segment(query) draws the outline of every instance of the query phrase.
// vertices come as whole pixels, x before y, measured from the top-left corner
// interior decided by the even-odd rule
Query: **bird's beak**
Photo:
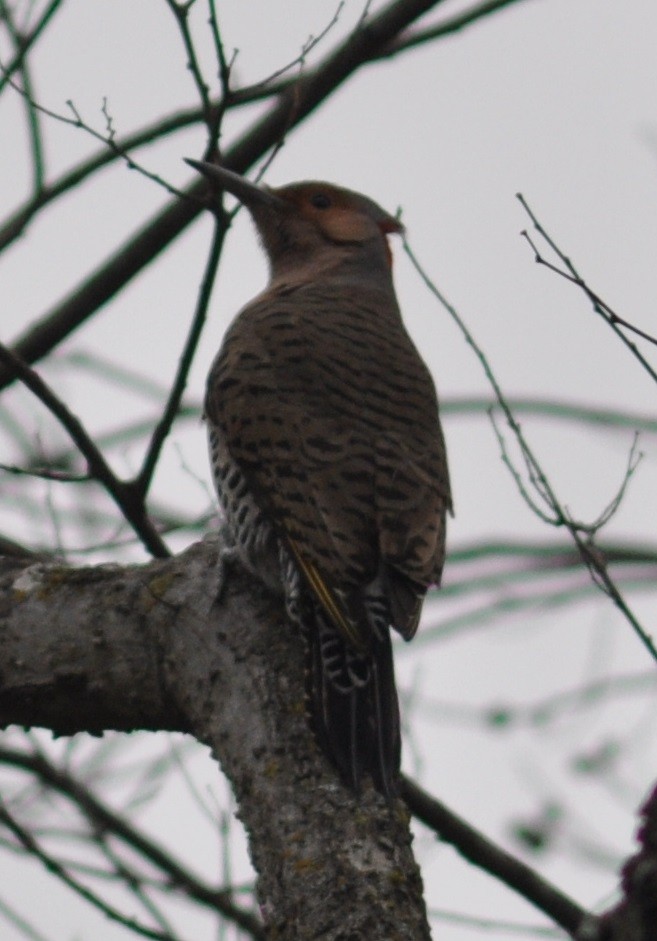
[[[263,206],[280,211],[285,208],[286,203],[268,188],[256,185],[247,179],[217,164],[185,158],[186,162],[196,170],[222,189],[232,194],[241,202],[249,208]]]

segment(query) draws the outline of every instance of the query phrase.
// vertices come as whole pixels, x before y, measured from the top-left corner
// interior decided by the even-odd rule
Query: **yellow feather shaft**
[[[317,599],[332,621],[345,637],[356,649],[363,650],[365,646],[362,637],[345,615],[338,603],[333,593],[314,565],[302,556],[294,542],[289,539],[289,544],[296,559],[311,588]]]

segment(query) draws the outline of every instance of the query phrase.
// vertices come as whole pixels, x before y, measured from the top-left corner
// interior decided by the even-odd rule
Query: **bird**
[[[389,235],[404,231],[401,222],[365,195],[326,182],[307,181],[276,188],[254,183],[217,163],[186,161],[210,182],[210,205],[229,193],[248,209],[269,263],[269,284],[235,316],[209,372],[204,408],[214,482],[237,555],[261,583],[284,598],[288,617],[304,640],[307,662],[309,721],[317,741],[346,785],[359,794],[367,778],[387,800],[399,795],[401,743],[399,703],[395,684],[391,628],[408,641],[415,635],[427,589],[440,585],[445,556],[446,515],[453,510],[446,452],[433,379],[404,326],[394,290]]]

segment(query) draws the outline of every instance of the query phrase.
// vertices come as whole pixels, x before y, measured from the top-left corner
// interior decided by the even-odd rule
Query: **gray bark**
[[[400,800],[389,804],[370,787],[357,797],[341,785],[333,769],[315,745],[306,720],[303,654],[300,639],[285,619],[279,600],[265,593],[246,573],[231,564],[219,598],[218,542],[208,538],[175,558],[139,566],[104,566],[74,569],[42,560],[16,557],[0,558],[0,727],[14,724],[42,726],[63,734],[141,729],[186,731],[209,746],[232,784],[250,840],[252,858],[259,876],[258,893],[268,936],[285,941],[295,939],[408,941],[429,938],[420,874],[411,852],[408,811]]]

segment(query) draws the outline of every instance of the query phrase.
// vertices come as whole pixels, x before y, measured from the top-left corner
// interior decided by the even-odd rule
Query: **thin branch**
[[[635,472],[640,462],[643,458],[643,454],[638,451],[638,442],[639,438],[636,432],[633,441],[628,457],[626,470],[617,492],[612,498],[607,506],[601,512],[598,517],[590,526],[590,532],[592,536],[594,535],[610,521],[617,512],[622,502],[631,479]]]
[[[0,94],[8,81],[15,72],[19,71],[26,57],[60,6],[63,0],[51,0],[37,23],[29,33],[21,38],[21,42],[14,58],[7,65],[0,68],[2,75],[0,78]]]
[[[180,403],[186,387],[188,377],[206,319],[208,307],[215,279],[223,242],[227,231],[225,218],[221,215],[217,217],[210,251],[200,289],[197,305],[179,363],[178,368],[163,415],[153,432],[142,467],[134,482],[134,486],[142,501],[145,499],[153,477],[162,448],[180,408]]]
[[[109,116],[107,100],[105,97],[102,104],[101,111],[106,120],[106,127],[104,133],[99,132],[84,120],[73,101],[69,99],[66,103],[74,118],[69,118],[42,106],[34,101],[34,106],[41,112],[58,121],[83,130],[95,139],[101,142],[119,158],[124,161],[128,169],[137,171],[147,179],[155,183],[170,194],[176,196],[182,196],[181,192],[174,187],[162,177],[148,170],[134,159],[128,152],[120,148],[116,141],[116,135],[111,118]]]
[[[112,833],[141,856],[147,859],[167,877],[171,885],[179,887],[188,897],[218,912],[257,939],[263,938],[262,926],[254,916],[234,904],[229,891],[217,889],[203,883],[134,825],[105,805],[86,787],[71,774],[58,768],[42,754],[31,754],[7,748],[0,748],[0,763],[23,769],[36,775],[42,783],[69,798],[87,817],[95,826]]]
[[[511,722],[523,721],[533,725],[545,725],[567,710],[592,708],[605,699],[617,696],[636,695],[647,691],[652,692],[657,689],[657,676],[654,670],[644,672],[612,676],[593,680],[572,689],[559,692],[531,704],[512,707],[510,714]]]
[[[200,122],[204,117],[199,107],[180,111],[143,128],[137,132],[116,139],[113,148],[108,148],[103,137],[104,146],[100,151],[65,173],[52,183],[45,185],[37,196],[31,197],[14,211],[6,220],[0,229],[0,251],[5,248],[21,235],[34,216],[51,202],[73,189],[98,170],[119,159],[123,159],[123,155],[136,149],[154,142],[176,131]]]
[[[55,417],[67,432],[87,462],[90,474],[105,488],[145,546],[154,556],[162,558],[170,554],[168,549],[148,517],[143,502],[136,501],[131,487],[118,479],[77,417],[73,415],[38,374],[33,370],[18,356],[0,344],[0,360],[8,370],[12,371]]]
[[[523,414],[562,422],[569,421],[607,428],[621,428],[653,433],[657,433],[657,420],[650,413],[642,414],[613,409],[601,408],[557,399],[522,396],[507,396],[507,401],[514,414]],[[485,413],[489,415],[491,407],[497,404],[497,400],[490,397],[455,396],[441,398],[441,414],[465,416],[469,414]]]
[[[506,884],[550,917],[573,937],[588,915],[579,905],[555,887],[542,878],[532,869],[493,843],[408,778],[402,777],[402,795],[413,815],[436,833],[441,840],[450,843],[467,860]]]
[[[44,207],[97,170],[142,146],[153,142],[171,133],[206,120],[206,111],[202,108],[195,107],[176,112],[170,116],[129,135],[116,139],[114,148],[110,150],[106,148],[61,176],[58,181],[45,185],[38,197],[31,198],[14,212],[0,228],[0,250],[20,236],[33,217]],[[225,54],[220,57],[220,75],[222,83],[222,98],[211,101],[210,106],[211,122],[213,127],[212,140],[221,114],[225,110],[250,104],[259,100],[288,94],[297,79],[273,80],[273,76],[255,84],[239,89],[231,89],[227,95],[228,79],[237,52],[234,52],[232,59],[226,62]],[[371,55],[368,61],[373,62],[387,55],[397,54],[417,44],[413,36],[409,36],[408,41],[389,48],[385,53]],[[472,20],[493,11],[476,9],[466,16]],[[436,38],[453,30],[447,23],[437,28]],[[16,63],[12,62],[4,68],[5,74],[10,75],[15,71]],[[300,61],[298,57],[283,68],[284,73]],[[312,42],[318,42],[326,33],[328,26]],[[57,0],[50,5],[53,10],[60,5],[61,0]],[[508,4],[514,0],[504,0]]]
[[[484,628],[497,621],[507,626],[511,617],[530,611],[544,614],[559,608],[571,609],[575,602],[594,598],[598,592],[598,588],[593,580],[588,580],[586,584],[565,588],[552,588],[541,591],[534,588],[531,594],[523,595],[507,594],[490,597],[460,613],[450,617],[441,612],[433,622],[430,615],[421,632],[414,640],[415,651],[423,645],[431,646],[436,640]],[[650,572],[643,587],[650,592],[654,592],[654,575]],[[398,654],[403,655],[407,648],[397,647]]]
[[[33,175],[33,188],[36,195],[42,190],[45,176],[43,145],[39,114],[34,104],[34,95],[30,69],[27,58],[23,56],[20,60],[19,69],[24,98],[29,135],[31,143]],[[19,57],[23,46],[24,40],[15,24],[11,13],[5,0],[0,0],[0,10],[8,32]]]
[[[535,229],[560,260],[566,270],[560,268],[544,258],[526,231],[521,233],[533,250],[536,263],[540,264],[581,289],[593,305],[594,311],[600,315],[655,382],[657,382],[657,372],[646,359],[633,342],[628,339],[620,328],[624,327],[653,344],[657,345],[657,338],[641,330],[622,318],[587,285],[570,260],[561,250],[540,223],[522,195],[518,193],[517,198],[530,218]]]
[[[533,498],[529,490],[525,485],[522,475],[517,469],[508,451],[505,438],[497,424],[494,407],[489,410],[489,417],[500,448],[501,457],[502,461],[511,475],[523,500],[530,510],[543,522],[549,525],[556,525],[552,512],[546,513]],[[525,467],[525,471],[531,484],[551,510],[549,495],[542,486],[542,482],[535,472],[533,464],[524,448],[521,448],[521,454]]]
[[[431,695],[414,696],[413,706],[431,721],[439,721],[442,726],[448,721],[459,725],[503,731],[521,726],[543,728],[554,722],[558,722],[562,714],[571,717],[576,713],[599,708],[601,702],[608,703],[631,697],[654,695],[657,691],[657,673],[652,669],[642,672],[605,676],[528,703],[524,703],[501,699],[493,704],[481,706],[477,704],[439,699]]]
[[[112,876],[130,891],[136,900],[159,927],[162,932],[176,941],[179,937],[169,920],[154,901],[150,897],[146,889],[144,880],[140,874],[123,860],[113,851],[105,832],[99,830],[94,837],[94,842],[114,869]]]
[[[8,79],[8,83],[28,104],[33,111],[44,115],[54,120],[77,129],[81,129],[94,138],[100,141],[117,157],[124,160],[128,169],[138,171],[141,175],[160,186],[172,195],[181,197],[182,193],[160,176],[147,170],[144,166],[136,162],[132,156],[117,144],[115,130],[108,111],[107,98],[103,99],[101,111],[105,118],[106,126],[104,134],[98,131],[85,121],[72,100],[67,100],[66,104],[73,117],[69,117],[46,107],[37,102],[26,87],[19,86],[13,79]],[[4,227],[3,232],[7,233],[11,240],[16,237],[16,223],[13,218],[8,226]],[[41,198],[41,192],[44,187],[42,181],[32,202],[42,209],[45,204]]]
[[[211,30],[215,51],[219,65],[219,77],[221,85],[222,95],[222,100],[226,105],[230,102],[232,94],[231,89],[231,74],[233,66],[237,56],[237,50],[234,48],[230,61],[226,55],[219,25],[219,21],[216,9],[216,0],[209,0],[209,23]]]
[[[25,468],[17,466],[0,463],[0,471],[14,475],[52,481],[68,483],[85,483],[94,481],[95,478],[88,474],[78,475],[46,468]]]
[[[182,3],[177,0],[165,0],[177,23],[183,42],[187,57],[187,68],[193,78],[202,106],[204,121],[209,129],[212,122],[212,107],[208,85],[204,79],[195,49],[189,26],[189,13],[193,4],[186,0]]]
[[[52,856],[43,849],[33,835],[16,821],[0,797],[0,820],[14,835],[19,842],[31,855],[40,860],[46,869],[76,893],[99,910],[110,919],[119,923],[141,936],[161,941],[175,941],[170,935],[150,928],[123,914],[77,880]]]
[[[429,915],[433,919],[463,927],[473,928],[478,930],[496,934],[503,933],[505,937],[519,935],[534,938],[544,938],[558,940],[564,938],[561,930],[557,928],[552,928],[506,921],[492,918],[480,918],[442,909],[429,909]]]
[[[404,239],[404,248],[414,267],[429,290],[449,314],[476,355],[494,392],[500,407],[521,451],[531,482],[550,510],[551,518],[541,513],[541,518],[555,527],[564,527],[568,530],[592,576],[594,582],[612,601],[629,623],[652,658],[657,661],[657,650],[651,636],[646,632],[610,577],[604,556],[592,541],[597,525],[577,522],[561,504],[543,469],[528,443],[504,395],[487,358],[457,311],[442,294],[428,276],[413,253],[408,243]],[[627,471],[633,472],[632,454]],[[523,486],[521,494],[526,492]]]
[[[51,369],[61,369],[69,376],[71,367],[87,372],[95,378],[114,385],[121,390],[128,390],[136,396],[142,397],[159,404],[169,391],[166,382],[155,379],[110,358],[106,358],[96,352],[77,348],[58,357],[50,363]],[[197,403],[194,407],[198,413],[201,406]]]
[[[649,416],[604,409],[546,399],[511,397],[507,400],[514,414],[523,414],[560,421],[569,421],[605,428],[637,429],[653,433],[657,431],[657,420]],[[128,386],[140,395],[160,401],[165,393],[159,384],[115,364],[84,353],[72,353],[56,360],[54,364],[67,363],[87,369],[123,386]],[[151,432],[157,420],[157,416],[125,424],[97,433],[94,439],[98,447],[103,449],[121,447],[128,443],[139,440]],[[443,397],[441,401],[441,413],[443,417],[455,415],[479,417],[483,413],[488,414],[495,400],[483,397]],[[202,401],[189,398],[177,411],[177,420],[196,421],[202,411]],[[48,454],[48,463],[58,467],[67,467],[75,457],[76,451],[67,447]]]
[[[398,34],[433,7],[440,0],[394,0],[368,21],[366,27],[350,35],[316,67],[297,80],[287,92],[280,94],[277,103],[255,122],[224,156],[224,166],[242,174],[274,146],[285,129],[298,125],[358,69],[368,62]],[[186,199],[176,199],[149,222],[83,283],[75,286],[67,298],[45,314],[13,347],[27,362],[32,363],[48,353],[70,333],[119,291],[198,216],[205,206],[206,184],[204,180],[196,180],[185,192]],[[12,382],[15,376],[9,368],[0,371],[0,390]]]
[[[48,941],[45,935],[38,931],[19,913],[15,910],[4,900],[0,898],[0,916],[15,927],[29,941]]]
[[[287,63],[273,72],[266,78],[235,92],[237,96],[258,97],[273,87],[276,80],[298,66],[301,71],[305,66],[308,55],[315,47],[319,45],[338,22],[346,1],[340,0],[333,16],[324,28],[316,36],[311,34],[303,45],[300,53]],[[284,83],[276,86],[278,93],[285,91],[291,87],[296,79],[289,79]],[[435,0],[439,3],[443,0]]]
[[[512,595],[514,603],[532,604],[539,608],[546,604],[563,603],[564,598],[577,599],[587,595],[586,589],[592,589],[590,578],[583,568],[580,552],[570,544],[553,543],[482,542],[476,542],[452,547],[450,554],[450,569],[439,594],[443,604],[452,599],[476,600],[477,595],[483,596],[480,603],[484,608],[493,602],[504,604],[508,603],[507,595]],[[648,545],[643,546],[626,543],[605,543],[597,547],[608,566],[615,566],[617,580],[628,588],[651,587],[657,578],[657,547]],[[540,590],[547,580],[549,587]]]
[[[220,105],[209,112],[206,119],[206,124],[208,129],[207,148],[208,155],[212,155],[218,152],[221,128],[224,116],[229,107],[233,106],[231,80],[232,68],[237,57],[237,50],[234,49],[230,61],[226,56],[220,29],[215,0],[208,0],[209,12],[209,23],[218,65],[218,74],[221,90]]]

